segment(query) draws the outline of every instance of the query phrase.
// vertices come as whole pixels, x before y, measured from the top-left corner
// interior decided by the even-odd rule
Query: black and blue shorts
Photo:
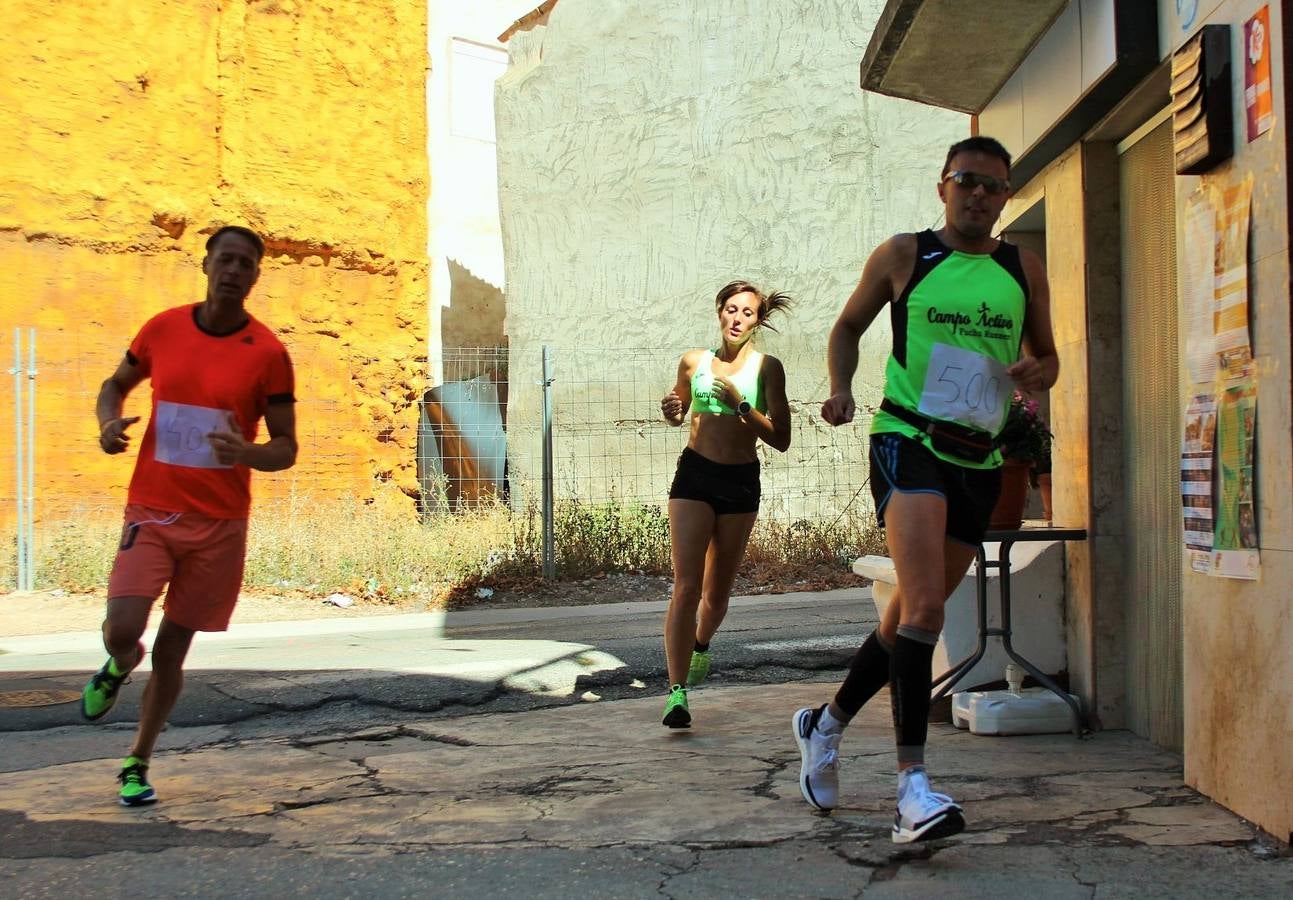
[[[680,455],[677,469],[669,494],[669,499],[693,500],[709,504],[717,515],[754,513],[758,510],[761,494],[759,462],[731,464],[714,462],[688,447]]]
[[[952,464],[941,459],[917,440],[898,433],[871,434],[870,445],[870,484],[879,525],[884,528],[884,509],[893,493],[929,493],[943,496],[947,504],[946,537],[975,547],[981,542],[986,531],[1001,488],[1001,468],[979,469]]]

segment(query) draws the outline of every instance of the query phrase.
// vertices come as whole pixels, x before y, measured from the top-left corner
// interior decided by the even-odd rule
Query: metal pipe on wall
[[[27,509],[26,515],[27,535],[25,544],[27,557],[26,564],[27,583],[24,589],[28,591],[35,591],[36,574],[34,511],[36,451],[36,379],[37,375],[36,358],[36,330],[33,326],[28,332],[29,352],[29,363],[27,372],[28,386],[28,403],[26,473],[27,477],[26,499]]]
[[[16,589],[23,590],[27,580],[26,573],[26,531],[24,497],[25,480],[24,460],[25,444],[23,430],[21,328],[14,328],[14,366],[11,370],[14,381],[15,415],[15,446],[17,534],[16,554],[17,572]]]
[[[553,489],[554,485],[552,433],[552,413],[550,363],[550,347],[545,344],[542,348],[542,517],[543,528],[542,573],[545,579],[555,578],[555,563],[553,525]]]

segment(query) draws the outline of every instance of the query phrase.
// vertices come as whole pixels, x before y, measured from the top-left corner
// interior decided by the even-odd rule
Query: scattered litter
[[[580,697],[581,701],[588,702],[595,702],[601,700],[601,696],[591,691],[585,691]]]
[[[645,683],[638,679],[634,679],[630,684],[630,687],[637,689],[645,688]]]
[[[482,599],[488,599],[494,595],[494,589],[487,587],[481,587],[476,589],[475,594],[476,597]]]
[[[66,596],[67,594],[66,590],[62,589],[54,589],[51,593],[51,597],[60,598]]]
[[[498,550],[491,550],[488,555],[482,569],[483,574],[487,575],[500,565],[508,561],[509,555],[506,551]]]
[[[328,596],[323,602],[325,604],[330,604],[340,608],[347,608],[353,605],[354,601],[350,596],[342,593],[335,593]]]

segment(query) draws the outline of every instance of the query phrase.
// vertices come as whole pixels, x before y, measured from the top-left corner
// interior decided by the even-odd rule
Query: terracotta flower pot
[[[1022,524],[1024,508],[1028,498],[1030,465],[1026,462],[1006,459],[1001,470],[1002,476],[1001,492],[990,519],[990,527],[996,529],[1016,529]]]
[[[1053,521],[1052,488],[1052,476],[1050,472],[1037,475],[1038,486],[1040,491],[1043,508],[1043,513],[1044,519],[1048,522]]]

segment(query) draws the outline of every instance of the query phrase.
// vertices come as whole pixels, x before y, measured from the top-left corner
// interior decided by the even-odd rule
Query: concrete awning
[[[861,63],[862,89],[972,114],[981,112],[1066,7],[1070,0],[995,0],[990,4],[971,3],[966,0],[888,0]]]

